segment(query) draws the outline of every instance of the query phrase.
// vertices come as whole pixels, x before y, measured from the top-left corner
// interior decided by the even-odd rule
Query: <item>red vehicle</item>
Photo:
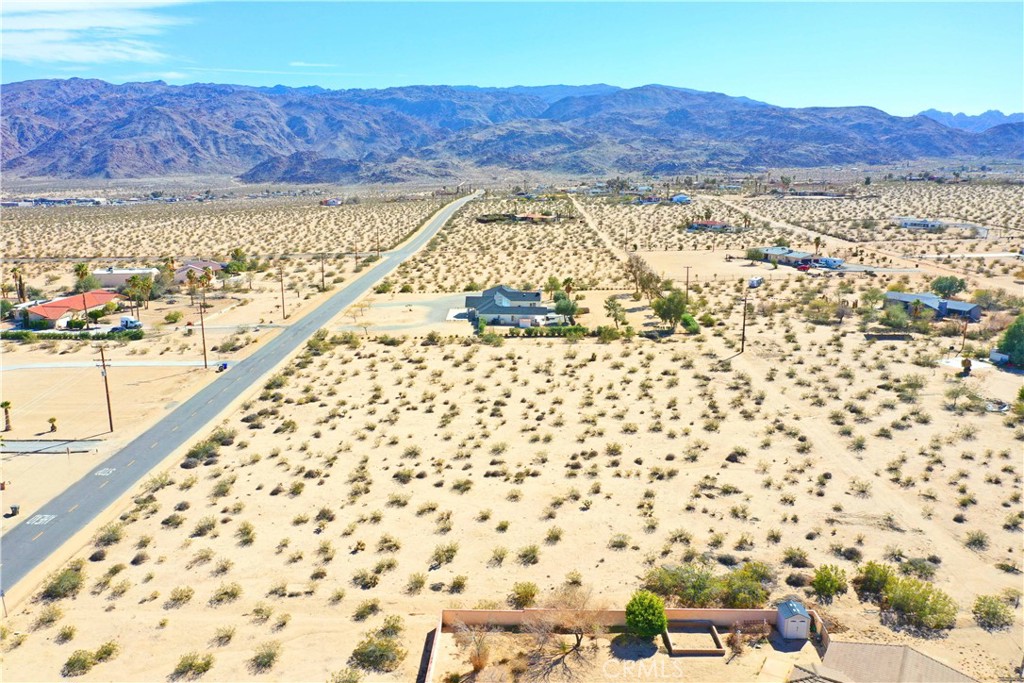
[[[796,267],[796,269],[801,272],[806,272],[810,270],[811,266],[807,264],[801,264]]]

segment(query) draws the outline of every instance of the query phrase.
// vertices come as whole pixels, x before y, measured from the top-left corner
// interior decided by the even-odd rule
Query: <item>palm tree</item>
[[[571,297],[575,285],[574,281],[572,277],[566,277],[562,283],[562,288],[565,292],[567,297]]]
[[[815,256],[817,256],[822,245],[823,241],[820,235],[814,237],[813,241],[815,248]]]
[[[605,312],[614,322],[616,329],[618,329],[621,322],[625,321],[625,312],[621,303],[612,296],[607,298],[604,303]]]
[[[4,431],[11,431],[12,427],[10,414],[12,406],[12,401],[6,400],[1,402],[0,401],[0,406],[3,410],[4,416]]]
[[[11,271],[14,281],[16,293],[19,303],[27,300],[26,288],[25,287],[22,266],[15,266]]]
[[[190,306],[195,304],[195,295],[198,285],[198,280],[193,269],[186,272],[186,279],[188,291],[190,298]]]
[[[87,263],[83,262],[79,262],[74,265],[73,271],[75,276],[77,280],[82,280],[86,278],[89,274],[89,267]]]

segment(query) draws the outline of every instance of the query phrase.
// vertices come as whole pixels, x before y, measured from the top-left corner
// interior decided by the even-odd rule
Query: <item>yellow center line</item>
[[[158,444],[158,442],[154,442],[150,447],[151,450],[155,448]]]
[[[75,504],[75,505],[71,507],[68,511],[68,513],[72,512],[79,507],[79,504]]]
[[[31,539],[33,541],[37,540],[44,532],[40,531],[36,536]]]
[[[109,480],[105,481],[99,486],[99,488],[103,488],[105,486],[109,483]]]
[[[179,425],[175,425],[172,429],[172,432],[177,431],[178,431],[179,427]]]
[[[127,467],[129,467],[137,461],[134,458],[133,460],[129,462],[126,466]]]

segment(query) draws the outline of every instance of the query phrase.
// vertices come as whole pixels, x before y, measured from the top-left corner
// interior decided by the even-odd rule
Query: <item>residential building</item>
[[[671,202],[679,204],[690,204],[691,202],[690,197],[684,194],[679,194],[671,197]]]
[[[180,284],[186,282],[189,272],[194,272],[196,277],[203,275],[207,269],[215,273],[222,271],[226,267],[222,263],[206,260],[195,260],[186,262],[174,271],[174,282]]]
[[[897,218],[898,224],[901,228],[912,229],[939,229],[943,227],[943,223],[940,221],[929,220],[910,217]]]
[[[688,232],[701,232],[705,231],[712,232],[727,232],[733,229],[727,223],[718,221],[694,221],[687,229]]]
[[[93,290],[80,294],[51,300],[23,309],[29,323],[45,323],[47,327],[60,329],[68,327],[68,322],[86,310],[92,310],[103,307],[111,302],[123,299],[123,295],[103,290]]]
[[[561,321],[562,317],[555,314],[551,308],[541,304],[541,292],[537,291],[526,292],[507,287],[502,284],[484,291],[479,295],[471,295],[466,297],[465,305],[468,310],[470,321],[483,320],[486,324],[532,326]]]
[[[94,270],[92,274],[98,279],[102,287],[107,288],[116,288],[124,286],[131,277],[136,276],[144,278],[149,277],[155,279],[159,272],[158,268],[120,268],[108,267],[110,268]]]
[[[981,319],[982,310],[980,305],[967,302],[943,299],[931,293],[916,293],[886,292],[886,306],[894,303],[901,304],[909,313],[916,304],[934,311],[936,320],[949,316],[958,317],[973,322],[977,322]]]
[[[765,261],[773,261],[781,265],[796,266],[806,264],[810,264],[811,260],[815,258],[814,254],[791,249],[788,247],[777,246],[759,248],[763,255]]]

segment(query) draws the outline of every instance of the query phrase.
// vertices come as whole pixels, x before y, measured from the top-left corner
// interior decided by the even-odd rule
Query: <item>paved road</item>
[[[193,440],[212,418],[242,394],[251,391],[255,380],[276,366],[318,329],[346,308],[426,243],[461,206],[477,195],[472,195],[452,202],[443,209],[407,244],[383,256],[380,264],[352,282],[317,308],[289,327],[251,356],[237,364],[111,457],[0,538],[0,588],[8,591],[70,538],[132,488],[175,449]],[[7,506],[18,502],[8,496],[3,502]]]
[[[108,367],[112,368],[127,367],[201,367],[205,364],[203,360],[169,360],[139,361],[117,360],[107,362]],[[92,360],[88,361],[71,361],[14,365],[8,365],[0,368],[0,372],[34,369],[61,369],[98,367],[98,361]],[[208,364],[212,367],[222,363],[227,363],[229,367],[237,365],[239,361],[211,358]]]

